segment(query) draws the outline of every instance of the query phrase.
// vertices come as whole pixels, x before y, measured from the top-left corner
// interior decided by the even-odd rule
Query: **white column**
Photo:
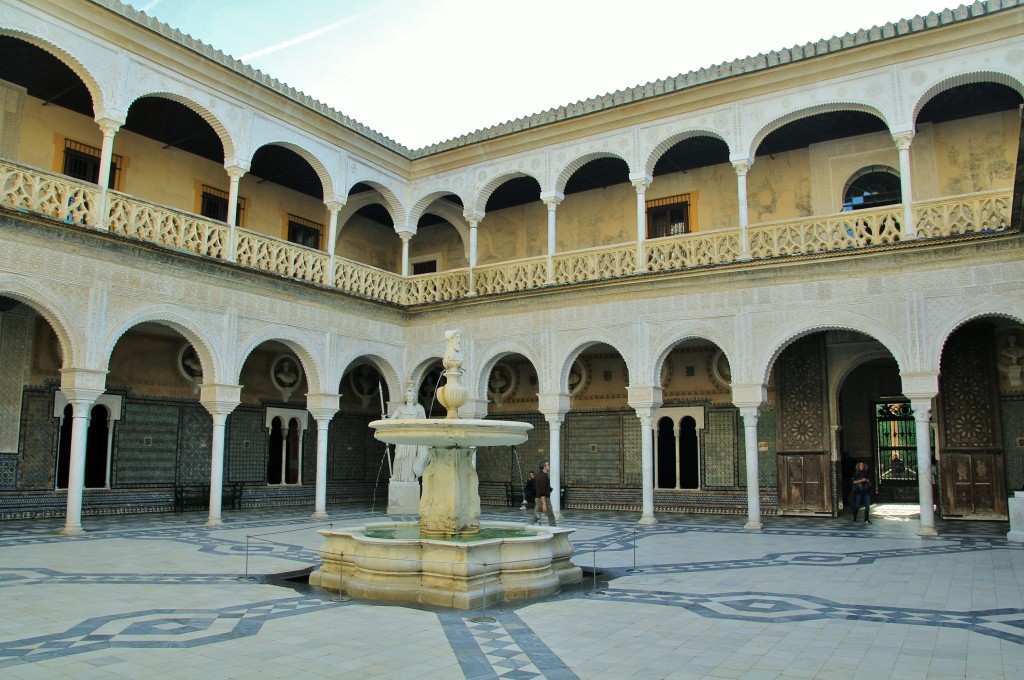
[[[914,412],[920,512],[920,526],[917,532],[919,536],[936,536],[933,491],[932,487],[930,422],[931,410],[931,399],[926,400],[912,400],[911,405]]]
[[[414,231],[402,230],[397,232],[401,239],[402,245],[401,272],[401,276],[408,277],[410,274],[409,251],[409,243],[414,233]]]
[[[555,283],[554,276],[554,269],[553,258],[556,252],[557,242],[557,230],[556,211],[558,206],[564,199],[564,195],[559,192],[541,192],[541,199],[547,207],[547,272],[546,283],[551,284]]]
[[[245,173],[245,169],[238,166],[230,166],[225,168],[229,176],[229,192],[228,203],[227,222],[229,229],[229,234],[227,248],[227,260],[233,262],[237,260],[236,246],[237,240],[236,230],[237,222],[237,207],[238,201],[240,180]]]
[[[101,149],[98,183],[101,190],[101,196],[99,210],[96,221],[99,228],[104,229],[109,229],[108,202],[109,179],[113,153],[114,138],[120,127],[120,122],[110,119],[105,118],[96,120],[103,134]]]
[[[207,526],[218,526],[223,524],[222,517],[222,489],[224,474],[224,444],[227,413],[212,412],[213,428],[211,447],[211,459],[210,492]]]
[[[218,526],[223,524],[221,517],[222,489],[224,474],[224,443],[227,417],[240,402],[241,385],[203,383],[200,387],[200,402],[212,416],[213,427],[211,447],[210,495],[207,526]]]
[[[748,231],[748,203],[746,178],[751,164],[748,159],[732,161],[737,177],[738,213],[738,219],[740,231],[741,261],[747,261],[751,259],[751,252]]]
[[[909,239],[916,238],[916,224],[914,219],[912,185],[912,176],[910,154],[910,148],[914,135],[913,131],[894,133],[892,136],[897,146],[899,157],[901,189],[901,199],[903,206],[903,222],[900,237]]]
[[[642,273],[648,270],[647,266],[645,248],[647,226],[646,221],[646,190],[652,182],[652,176],[644,174],[638,175],[631,173],[630,179],[636,191],[636,207],[637,261],[634,273]]]
[[[281,451],[280,474],[281,485],[287,484],[286,474],[287,468],[287,461],[289,453],[289,442],[288,438],[290,430],[290,421],[282,416],[282,432]]]
[[[748,520],[744,527],[748,530],[761,530],[763,526],[761,520],[761,513],[759,493],[759,463],[757,430],[759,407],[741,407],[740,411],[744,424],[744,442],[746,465],[748,513]]]
[[[550,499],[555,517],[559,522],[562,518],[561,505],[561,481],[560,460],[561,456],[560,447],[560,428],[563,414],[545,415],[549,426],[549,455],[548,459],[550,466],[549,476],[552,489]]]
[[[657,523],[654,513],[654,473],[653,450],[653,409],[647,408],[635,408],[641,424],[642,498],[642,514],[639,524],[646,525],[652,525]]]
[[[317,447],[315,493],[315,502],[313,518],[322,519],[328,517],[326,510],[326,498],[328,447],[328,430],[331,421],[339,409],[340,394],[326,393],[308,393],[307,398],[307,409],[313,416],[317,424]]]
[[[681,444],[680,429],[681,421],[679,422],[674,422],[673,428],[674,438],[675,473],[675,481],[676,480],[674,488],[678,490],[681,489]]]
[[[74,399],[68,394],[68,401],[72,406],[72,421],[65,525],[59,534],[69,536],[83,533],[81,522],[84,482],[85,457],[90,414],[94,399]]]
[[[469,276],[467,296],[472,297],[477,295],[475,288],[475,269],[477,265],[478,249],[478,225],[482,217],[475,213],[463,213],[469,223]]]
[[[329,213],[329,221],[326,248],[329,257],[328,262],[328,269],[325,282],[324,283],[329,286],[335,286],[335,264],[337,237],[337,226],[338,214],[344,203],[336,201],[329,201],[325,203]]]

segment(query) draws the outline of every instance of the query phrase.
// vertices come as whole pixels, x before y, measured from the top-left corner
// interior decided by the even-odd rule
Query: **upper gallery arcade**
[[[1024,258],[1020,258],[1020,108],[1024,98],[1024,6],[993,0],[730,62],[539,113],[420,149],[410,149],[213,49],[115,1],[0,0],[0,362],[0,518],[64,514],[68,534],[81,530],[80,517],[122,504],[137,512],[184,505],[181,489],[207,484],[211,524],[219,522],[222,501],[254,505],[309,504],[323,517],[327,503],[372,499],[383,460],[366,424],[395,406],[411,384],[428,413],[439,378],[441,331],[458,325],[466,331],[467,415],[527,420],[535,427],[522,456],[551,459],[555,506],[636,509],[651,523],[656,511],[735,512],[760,529],[762,512],[835,515],[842,510],[852,464],[870,462],[883,498],[921,504],[921,533],[934,533],[934,517],[1003,518],[1007,489],[1024,485]],[[477,456],[485,500],[501,502],[518,454],[495,450]]]

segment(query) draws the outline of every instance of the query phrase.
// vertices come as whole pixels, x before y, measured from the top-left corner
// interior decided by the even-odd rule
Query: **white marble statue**
[[[429,460],[430,451],[429,447],[409,444],[395,444],[395,455],[391,481],[402,482],[416,482],[417,478],[422,475]],[[424,407],[417,401],[417,390],[411,381],[407,386],[406,401],[397,407],[389,418],[403,420],[422,419],[426,418]]]

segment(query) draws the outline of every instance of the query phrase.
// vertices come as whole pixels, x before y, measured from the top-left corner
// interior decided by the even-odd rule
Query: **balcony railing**
[[[109,190],[102,209],[104,196],[98,186],[6,161],[0,161],[0,207],[43,215],[79,227],[102,229],[169,249],[220,260],[231,260],[242,266],[342,291],[356,296],[399,305],[418,305],[462,299],[470,295],[496,295],[541,288],[550,284],[569,285],[638,275],[638,245],[629,243],[556,254],[551,259],[550,281],[546,256],[475,267],[471,286],[468,268],[407,277],[335,256],[332,277],[329,254],[241,228],[235,229],[233,258],[231,254],[232,231],[223,223]],[[752,225],[748,227],[749,257],[751,261],[801,255],[848,251],[900,242],[904,237],[901,230],[902,205]],[[918,202],[913,206],[917,239],[946,238],[1005,229],[1010,223],[1011,192],[989,191]],[[645,241],[643,251],[646,272],[669,272],[737,262],[744,258],[741,232],[737,229],[721,229]]]

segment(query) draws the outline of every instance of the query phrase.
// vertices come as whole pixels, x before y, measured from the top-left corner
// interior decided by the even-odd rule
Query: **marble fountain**
[[[430,460],[423,473],[418,522],[382,522],[347,528],[320,530],[325,540],[318,553],[323,564],[309,576],[310,584],[365,600],[420,603],[466,610],[513,600],[538,598],[558,593],[562,586],[582,581],[582,570],[570,562],[573,551],[569,528],[532,526],[510,522],[481,522],[478,478],[472,459],[474,447],[518,445],[526,441],[530,423],[459,418],[458,411],[469,395],[462,383],[461,331],[448,331],[444,364],[446,384],[438,390],[437,399],[448,411],[445,419],[382,419],[370,423],[377,439],[385,443],[430,446]]]

